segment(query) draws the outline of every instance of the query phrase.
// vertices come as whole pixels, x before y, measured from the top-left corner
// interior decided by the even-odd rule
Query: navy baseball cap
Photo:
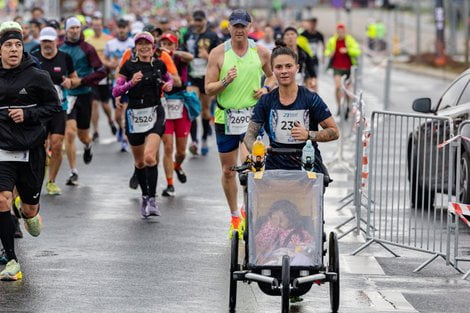
[[[239,24],[246,26],[250,23],[251,23],[251,18],[247,11],[246,10],[238,9],[236,10],[234,10],[229,17],[229,22],[231,26]]]

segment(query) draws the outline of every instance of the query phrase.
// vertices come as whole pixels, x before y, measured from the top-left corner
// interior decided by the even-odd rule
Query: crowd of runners
[[[203,157],[217,150],[221,166],[221,182],[231,214],[230,228],[242,230],[244,215],[237,202],[238,185],[235,174],[230,168],[246,158],[255,138],[264,128],[273,144],[303,144],[306,140],[327,141],[336,139],[339,133],[327,107],[317,94],[319,66],[329,57],[327,66],[333,68],[339,113],[341,77],[348,76],[360,52],[358,43],[347,33],[344,24],[338,24],[335,35],[328,40],[317,30],[317,19],[313,17],[287,25],[281,25],[278,19],[255,20],[246,10],[238,9],[211,22],[204,10],[194,10],[185,24],[170,15],[161,16],[153,23],[117,18],[106,24],[100,11],[89,17],[71,16],[60,20],[48,19],[39,8],[34,8],[30,20],[20,17],[0,25],[1,62],[0,67],[0,236],[3,247],[0,262],[7,265],[0,273],[0,280],[17,280],[23,277],[14,246],[14,237],[23,237],[17,218],[23,219],[26,231],[34,236],[40,235],[42,224],[39,212],[39,201],[43,186],[48,195],[66,194],[59,185],[76,186],[88,178],[80,175],[76,149],[83,149],[83,166],[93,166],[93,145],[99,144],[102,138],[111,134],[116,138],[116,153],[132,153],[134,164],[125,165],[135,172],[129,179],[129,188],[140,188],[142,196],[140,211],[143,218],[161,215],[156,193],[166,197],[176,197],[174,174],[180,183],[192,183],[183,169],[187,152]],[[160,146],[163,153],[163,165],[166,188],[157,192]],[[271,124],[270,110],[278,111],[286,108],[294,112],[289,119],[276,114],[276,125]],[[69,172],[65,182],[56,181],[60,170]],[[105,117],[110,129],[99,129],[99,119]],[[209,145],[209,136],[216,136],[216,146]],[[249,134],[247,147],[243,143],[246,130]],[[67,163],[62,165],[62,156],[65,152]],[[44,179],[46,163],[49,171]]]

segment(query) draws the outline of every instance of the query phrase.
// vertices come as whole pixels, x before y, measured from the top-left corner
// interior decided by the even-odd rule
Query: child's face
[[[284,229],[288,229],[289,225],[289,221],[282,211],[275,211],[271,216],[271,223],[275,226]]]

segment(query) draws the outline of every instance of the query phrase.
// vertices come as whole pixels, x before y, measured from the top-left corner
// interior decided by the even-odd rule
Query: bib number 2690
[[[225,135],[239,135],[243,134],[247,131],[248,125],[251,119],[252,109],[248,108],[247,109],[235,110],[229,109],[225,111],[226,115],[226,124]]]

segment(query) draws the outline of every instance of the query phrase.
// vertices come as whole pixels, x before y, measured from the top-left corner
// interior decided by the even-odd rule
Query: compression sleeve
[[[116,79],[116,83],[115,86],[112,91],[112,95],[115,97],[121,96],[127,92],[131,87],[132,89],[132,81],[130,80],[126,82],[126,79],[123,77],[119,77]]]

